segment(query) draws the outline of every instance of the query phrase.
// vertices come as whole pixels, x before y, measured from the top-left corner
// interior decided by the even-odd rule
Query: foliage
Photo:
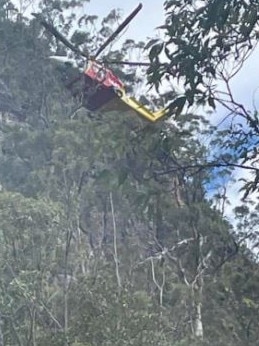
[[[166,37],[165,41],[154,44],[150,51],[150,57],[154,65],[151,70],[151,82],[158,83],[162,77],[173,78],[183,82],[185,91],[181,100],[186,100],[190,106],[195,102],[203,104],[207,102],[215,109],[215,85],[228,69],[228,76],[235,75],[251,50],[257,42],[258,34],[257,30],[258,20],[258,4],[257,0],[243,1],[232,1],[222,2],[217,0],[209,1],[169,0],[164,5],[167,15],[165,24],[161,26],[165,33]],[[168,62],[162,63],[158,55],[162,50],[166,56]],[[173,101],[172,106],[177,102]],[[158,72],[154,72],[158,68]]]
[[[212,131],[205,120],[194,114],[179,114],[177,126],[164,122],[150,125],[120,112],[102,112],[93,114],[78,107],[77,101],[71,98],[61,82],[62,77],[69,78],[69,68],[61,71],[44,58],[53,52],[67,51],[43,31],[34,20],[7,15],[5,10],[1,15],[0,32],[4,35],[0,45],[2,69],[0,76],[9,87],[26,114],[26,121],[20,122],[9,113],[4,114],[1,123],[0,190],[0,321],[0,335],[4,345],[71,345],[75,346],[124,345],[257,345],[257,329],[258,299],[255,288],[258,280],[258,264],[243,242],[248,223],[252,229],[256,221],[255,217],[248,218],[243,208],[238,210],[243,233],[235,236],[231,226],[206,198],[206,188],[213,178],[209,169],[205,172],[199,167],[207,162],[209,151],[200,141],[202,134]],[[90,52],[97,48],[88,33],[74,31],[77,19],[69,13],[70,6],[78,8],[84,1],[42,1],[39,8],[72,37],[74,43],[85,46]],[[100,32],[93,37],[103,41],[115,22],[116,13],[112,12],[101,24]],[[121,51],[112,51],[107,55],[120,59],[132,50],[143,46],[134,42],[126,42]],[[78,24],[87,23],[92,30],[97,18],[82,16]],[[121,70],[121,78],[128,79],[128,71]],[[138,82],[129,71],[134,84]]]
[[[258,190],[258,170],[256,166],[258,129],[258,111],[249,109],[234,96],[231,84],[232,79],[239,73],[245,62],[255,50],[258,40],[258,12],[259,8],[258,1],[253,0],[245,1],[236,0],[224,2],[216,0],[208,1],[171,0],[164,3],[166,14],[166,21],[161,27],[165,36],[162,41],[151,41],[148,45],[151,64],[149,71],[149,82],[157,87],[166,79],[181,91],[171,99],[169,105],[172,114],[177,117],[184,110],[191,106],[206,106],[214,110],[223,108],[226,112],[220,129],[215,128],[215,135],[212,142],[213,152],[209,165],[204,165],[203,169],[214,166],[218,170],[227,168],[230,172],[235,168],[250,172],[248,180],[243,182],[244,198]]]

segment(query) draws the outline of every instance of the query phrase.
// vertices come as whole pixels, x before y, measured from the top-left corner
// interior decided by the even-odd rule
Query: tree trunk
[[[4,341],[2,328],[3,326],[3,320],[1,314],[0,316],[0,346],[4,346]]]
[[[194,310],[193,317],[193,324],[192,322],[193,328],[193,333],[195,337],[196,338],[203,339],[203,332],[202,313],[202,304],[201,300],[202,294],[202,286],[199,287],[194,289],[193,292],[193,306]]]

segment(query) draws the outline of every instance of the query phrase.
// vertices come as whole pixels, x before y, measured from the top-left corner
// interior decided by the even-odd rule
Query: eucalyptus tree
[[[242,304],[242,290],[245,286],[244,275],[240,289],[229,295],[229,291],[234,289],[235,276],[234,271],[239,262],[228,262],[235,259],[238,241],[231,232],[231,227],[206,199],[206,188],[211,182],[211,171],[200,170],[201,166],[206,164],[208,149],[199,141],[201,129],[210,131],[205,120],[192,114],[179,115],[177,126],[165,121],[152,125],[118,111],[93,113],[78,108],[77,102],[70,98],[61,80],[72,71],[68,68],[60,70],[51,64],[47,57],[54,53],[68,54],[67,50],[46,33],[35,20],[14,17],[6,20],[8,37],[0,47],[9,59],[3,60],[3,80],[26,111],[26,121],[2,124],[0,180],[1,246],[1,316],[3,323],[2,332],[5,345],[111,345],[169,345],[230,343],[232,330],[229,321],[233,318],[235,331],[241,345],[247,341],[243,328],[256,309],[257,298],[248,293],[246,303]],[[80,5],[84,2],[41,1],[40,10],[82,49],[95,50],[97,41],[102,42],[116,23],[117,14],[113,11],[101,24],[101,31],[94,33],[97,17],[82,16],[79,28],[74,32],[76,21],[65,5]],[[132,47],[139,49],[143,43],[126,42],[122,49],[108,52],[114,58],[122,59]],[[230,307],[241,302],[239,311],[246,309],[246,320],[237,320]],[[135,81],[132,71],[119,70],[122,80],[131,79],[133,88]],[[248,330],[254,338],[256,325],[253,319]],[[223,314],[222,297],[226,303],[227,313]],[[248,268],[256,264],[246,261]],[[221,331],[225,336],[218,343]],[[25,76],[31,82],[24,85]],[[93,34],[89,35],[88,28],[93,29]],[[229,276],[223,276],[228,269]]]
[[[151,41],[150,58],[152,65],[149,70],[149,81],[158,88],[160,83],[165,79],[169,80],[174,86],[180,87],[180,93],[171,99],[169,106],[172,112],[177,115],[187,108],[193,106],[205,106],[215,110],[223,108],[227,113],[228,125],[223,124],[217,136],[218,145],[215,151],[219,150],[220,154],[216,154],[204,168],[211,167],[232,169],[235,167],[251,171],[251,176],[245,186],[246,194],[257,190],[258,178],[258,170],[256,164],[258,137],[258,109],[251,110],[236,98],[233,92],[231,84],[233,78],[237,76],[243,67],[244,63],[256,49],[258,40],[258,14],[259,6],[257,0],[241,1],[237,0],[224,2],[216,0],[210,1],[169,0],[164,3],[166,19],[164,24],[160,27],[164,34],[164,38],[159,41]]]

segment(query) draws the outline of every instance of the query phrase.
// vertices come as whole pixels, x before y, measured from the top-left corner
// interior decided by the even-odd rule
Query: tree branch
[[[113,254],[115,265],[117,282],[119,290],[119,292],[122,286],[121,283],[121,279],[119,271],[119,265],[117,247],[117,229],[115,217],[113,199],[112,192],[110,192],[110,201],[112,217],[113,225],[113,240],[114,254]]]

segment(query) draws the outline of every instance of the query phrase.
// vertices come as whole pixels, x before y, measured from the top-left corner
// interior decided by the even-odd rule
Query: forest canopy
[[[55,64],[48,57],[54,54],[75,58],[81,68],[79,58],[41,26],[38,20],[30,15],[31,1],[13,2],[9,0],[0,0],[0,229],[0,346],[101,346],[146,346],[258,345],[259,299],[258,295],[259,271],[257,255],[258,241],[258,207],[257,200],[259,176],[257,162],[258,110],[251,111],[232,96],[230,79],[241,70],[244,62],[255,48],[258,40],[258,0],[209,1],[169,0],[164,3],[165,23],[161,23],[162,40],[155,38],[146,43],[129,40],[109,49],[101,58],[126,61],[132,51],[149,56],[150,66],[137,69],[133,66],[109,65],[133,95],[143,77],[159,91],[156,96],[141,95],[141,100],[156,106],[169,105],[170,113],[162,120],[153,124],[120,110],[92,112],[84,108],[65,86],[78,71],[72,66]],[[121,19],[116,9],[99,20],[97,15],[87,13],[87,1],[39,0],[38,11],[81,51],[94,52],[116,28]],[[252,172],[243,187],[245,199],[239,202],[229,219],[226,213],[229,203],[227,187],[235,168]],[[220,104],[225,107],[230,124],[219,128],[211,124]],[[164,79],[173,84],[168,93],[159,88]],[[216,86],[218,81],[223,82],[228,93],[220,95]],[[174,87],[176,82],[184,86],[181,95]],[[195,112],[194,106],[204,107],[202,112]],[[216,112],[206,113],[208,106]]]

